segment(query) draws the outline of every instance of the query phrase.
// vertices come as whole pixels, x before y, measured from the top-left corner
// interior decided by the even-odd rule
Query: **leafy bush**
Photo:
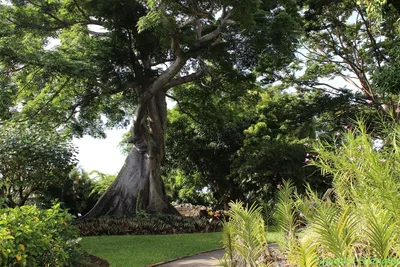
[[[266,231],[264,222],[261,211],[261,207],[255,205],[243,207],[243,203],[239,202],[234,203],[232,201],[228,213],[230,220],[223,223],[223,239],[224,247],[226,252],[220,262],[221,266],[232,267],[237,267],[246,266],[253,267],[270,266],[271,262],[269,258]]]
[[[143,214],[139,214],[133,218],[110,218],[106,217],[102,218],[88,219],[79,220],[76,225],[82,236],[118,235],[141,235],[164,234],[195,233],[215,232],[220,231],[222,227],[220,221],[201,218],[186,217],[173,215],[157,214],[149,215]]]
[[[27,266],[31,267],[38,266],[74,266],[79,258],[80,254],[79,246],[76,245],[79,242],[77,229],[70,225],[73,217],[64,210],[60,209],[60,204],[56,204],[51,209],[45,210],[41,210],[33,206],[25,206],[0,210],[0,266]]]

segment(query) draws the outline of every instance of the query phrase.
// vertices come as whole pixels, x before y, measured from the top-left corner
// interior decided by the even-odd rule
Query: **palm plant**
[[[238,267],[242,266],[255,267],[269,266],[268,260],[263,259],[268,256],[267,254],[267,241],[265,224],[262,215],[262,209],[254,204],[249,207],[249,205],[243,206],[243,202],[230,202],[230,209],[227,214],[230,219],[228,222],[224,222],[223,227],[223,241],[226,252],[223,258],[220,262],[221,265],[229,267],[233,266]]]
[[[396,222],[393,217],[388,210],[384,210],[378,209],[371,205],[367,214],[367,218],[366,231],[365,231],[371,254],[376,258],[382,259],[386,259],[390,258],[394,256],[394,251],[393,247],[396,240]]]
[[[347,259],[351,257],[353,246],[356,240],[358,227],[356,216],[353,214],[351,209],[347,207],[344,209],[339,209],[333,205],[323,205],[317,209],[317,216],[313,219],[315,220],[311,227],[312,227],[317,235],[316,243],[322,246],[324,250],[335,258],[342,259]]]
[[[297,265],[300,267],[317,267],[318,265],[318,258],[317,249],[315,243],[309,238],[305,238],[307,239],[299,240],[298,242],[293,248],[290,255],[289,256],[289,261],[293,264]]]
[[[292,182],[290,180],[284,181],[280,189],[277,194],[277,200],[276,209],[274,215],[275,220],[279,230],[282,234],[282,239],[279,243],[280,248],[284,251],[289,251],[295,243],[295,234],[299,224],[298,216],[295,209],[295,205],[294,196],[295,188]]]

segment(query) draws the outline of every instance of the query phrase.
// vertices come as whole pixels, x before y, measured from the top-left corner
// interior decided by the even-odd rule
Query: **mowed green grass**
[[[222,234],[218,232],[216,233],[188,234],[164,235],[123,236],[106,236],[86,237],[82,238],[82,245],[86,252],[106,260],[110,263],[111,267],[141,267],[175,258],[194,254],[209,250],[220,248],[222,247]]]
[[[219,232],[215,233],[189,234],[163,235],[123,236],[107,236],[85,237],[82,240],[82,244],[85,251],[108,261],[112,267],[140,267],[176,258],[199,253],[205,251],[215,249],[222,248],[222,233]],[[280,235],[274,231],[268,231],[267,236],[268,242],[276,242]]]

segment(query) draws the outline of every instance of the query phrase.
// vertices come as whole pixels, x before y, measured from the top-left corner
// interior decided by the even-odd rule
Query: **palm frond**
[[[394,237],[394,233],[396,222],[387,210],[378,210],[372,206],[367,217],[366,235],[370,244],[370,247],[373,251],[376,257],[382,259],[386,259],[392,256],[392,251],[395,240]]]
[[[299,241],[294,247],[289,257],[289,261],[299,266],[300,267],[317,267],[318,265],[318,256],[316,246],[311,240],[312,239],[306,239],[303,241]]]

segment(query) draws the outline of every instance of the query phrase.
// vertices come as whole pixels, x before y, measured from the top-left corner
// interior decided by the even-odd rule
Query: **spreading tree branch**
[[[194,121],[197,123],[201,124],[201,122],[196,119],[190,112],[185,111],[185,110],[182,106],[179,100],[176,98],[168,94],[166,94],[167,97],[175,101],[177,104],[181,112],[188,116],[189,117]]]
[[[204,71],[201,70],[197,72],[186,76],[176,78],[167,83],[163,89],[164,90],[166,91],[171,88],[187,83],[197,80],[202,77],[204,76]]]

